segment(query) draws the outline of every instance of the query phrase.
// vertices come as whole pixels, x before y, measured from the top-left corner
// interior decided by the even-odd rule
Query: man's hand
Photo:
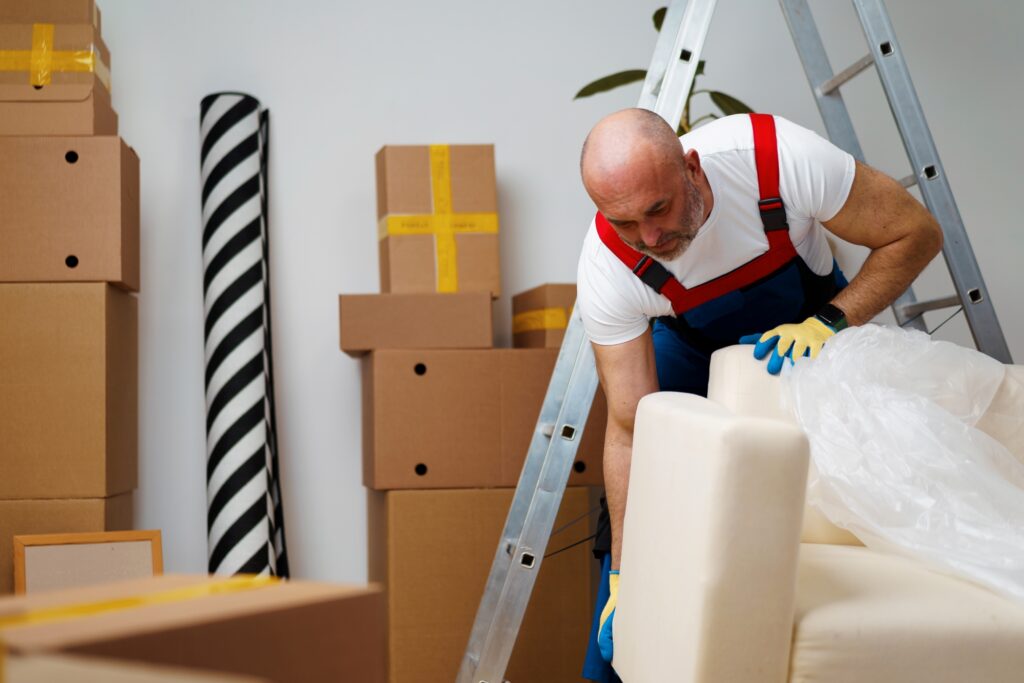
[[[755,360],[762,360],[771,353],[767,366],[768,373],[778,375],[787,357],[792,364],[794,358],[806,356],[815,358],[828,339],[836,333],[835,329],[813,316],[798,324],[784,324],[770,330],[761,335],[747,335],[738,340],[742,344],[755,344],[754,353]]]

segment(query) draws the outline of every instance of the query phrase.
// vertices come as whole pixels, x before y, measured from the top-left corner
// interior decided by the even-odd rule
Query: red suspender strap
[[[769,237],[769,243],[772,244],[771,235],[772,231],[788,230],[787,219],[779,188],[779,172],[778,147],[774,117],[770,115],[751,113],[750,117],[753,130],[754,149],[759,191],[759,200],[758,205],[764,228]]]
[[[761,200],[779,198],[779,169],[775,123],[772,115],[751,113],[750,117],[753,129],[754,148],[760,198]]]
[[[631,270],[635,271],[643,257],[641,253],[626,244],[618,235],[604,216],[599,211],[595,218],[596,226],[598,234],[605,246],[611,251]]]
[[[653,289],[669,299],[677,316],[704,303],[752,284],[778,270],[798,256],[789,237],[784,206],[779,194],[779,170],[776,134],[773,116],[764,114],[750,114],[754,135],[754,148],[760,196],[759,207],[770,249],[753,260],[725,274],[691,289],[686,289],[663,265],[629,246],[620,238],[611,225],[599,211],[594,219],[600,239],[624,264]]]

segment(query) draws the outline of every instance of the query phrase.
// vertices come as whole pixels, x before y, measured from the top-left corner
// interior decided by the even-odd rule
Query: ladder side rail
[[[918,179],[918,184],[926,205],[941,225],[944,235],[943,255],[959,297],[977,348],[1003,363],[1012,363],[1008,347],[950,187],[890,20],[881,0],[854,0],[854,4],[876,64],[877,70],[906,150]]]
[[[848,110],[838,87],[826,92],[825,85],[833,79],[834,74],[826,51],[809,6],[806,0],[780,0],[780,4],[829,138],[835,144],[863,163],[865,159]],[[909,311],[918,303],[912,285],[894,301],[891,307],[896,320],[899,325],[924,331],[927,329],[923,317]]]
[[[568,387],[569,371],[577,353],[567,330],[566,339],[561,347],[530,444],[492,564],[487,583],[477,612],[463,664],[463,670],[469,665],[475,668],[478,663],[482,646],[491,627],[514,554],[529,510],[536,492],[541,470],[549,449],[550,437]]]
[[[457,680],[461,682],[500,681],[507,664],[564,491],[597,386],[597,375],[593,355],[578,312],[574,312],[568,326],[506,522],[492,565]],[[536,553],[533,566],[528,568],[518,564],[529,547]],[[574,439],[561,439],[561,430],[568,425],[574,429]],[[546,530],[539,537],[536,527]]]
[[[509,566],[508,578],[503,587],[492,625],[483,644],[482,653],[473,682],[500,683],[505,672],[533,589],[564,493],[574,458],[598,383],[592,348],[586,339],[581,319],[573,316],[580,342],[574,345],[578,350],[568,388],[532,502],[526,516],[523,532]],[[573,430],[572,438],[564,438],[561,431],[568,426]]]
[[[686,4],[681,23],[678,29],[654,106],[651,110],[663,117],[674,130],[678,128],[687,97],[694,81],[708,30],[712,19],[717,0],[690,0]]]
[[[678,59],[679,54],[676,48],[676,43],[682,27],[688,0],[679,0],[668,5],[641,92],[637,107],[655,111],[659,95],[668,70],[671,64]],[[676,123],[672,127],[678,126],[678,117]]]
[[[839,89],[824,94],[821,86],[832,79],[834,74],[826,51],[806,0],[780,0],[780,4],[814,97],[830,140],[862,163],[865,159],[849,113]]]

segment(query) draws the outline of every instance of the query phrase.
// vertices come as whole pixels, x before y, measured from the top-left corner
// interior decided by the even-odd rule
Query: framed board
[[[14,535],[14,585],[16,594],[20,594],[81,586],[133,578],[148,577],[162,574],[162,543],[160,530],[22,535]]]

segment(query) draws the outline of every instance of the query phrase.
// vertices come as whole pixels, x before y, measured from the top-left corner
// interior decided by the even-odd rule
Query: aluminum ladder
[[[455,683],[503,683],[504,676],[553,527],[598,382],[594,358],[577,311],[573,311],[499,543],[457,678]],[[926,205],[941,224],[946,238],[943,251],[958,294],[929,302],[917,302],[911,288],[892,305],[899,324],[923,328],[921,312],[962,303],[978,349],[1006,363],[1012,361],[982,279],[906,67],[881,0],[853,0],[873,53],[834,76],[805,0],[780,0],[832,142],[860,160],[864,159],[838,86],[875,63],[916,174],[902,181],[905,187],[919,181]],[[661,115],[674,129],[677,125],[695,74],[717,0],[674,0],[668,7],[638,104]]]
[[[910,287],[891,307],[899,325],[925,330],[922,314],[927,311],[961,305],[976,346],[979,350],[1004,363],[1012,363],[1010,353],[970,243],[895,34],[882,0],[852,0],[869,46],[869,53],[839,73],[834,75],[806,0],[779,0],[828,134],[832,142],[863,162],[864,157],[839,87],[873,65],[877,71],[914,172],[899,181],[906,187],[917,185],[925,204],[941,225],[944,236],[943,255],[956,290],[954,295],[919,303]]]

